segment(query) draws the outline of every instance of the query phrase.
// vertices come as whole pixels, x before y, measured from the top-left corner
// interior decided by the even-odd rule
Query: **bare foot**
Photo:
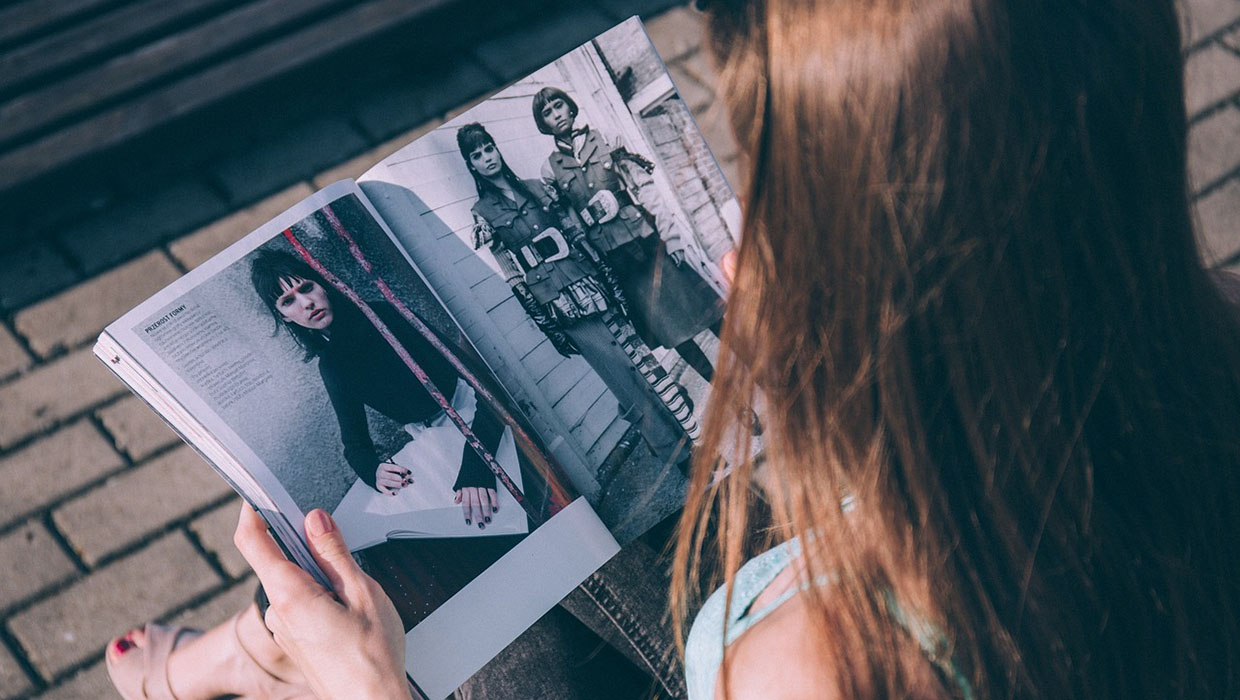
[[[280,700],[312,697],[300,674],[271,638],[255,607],[251,605],[239,615],[204,633],[186,632],[181,634],[166,663],[166,690],[158,668],[147,669],[147,656],[154,644],[147,629],[136,629],[109,642],[105,655],[114,683],[126,699],[164,698],[168,692],[177,700],[195,700],[234,695],[246,698]]]

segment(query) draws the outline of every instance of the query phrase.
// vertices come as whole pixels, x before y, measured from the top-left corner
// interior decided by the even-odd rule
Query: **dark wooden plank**
[[[154,84],[193,65],[232,50],[240,49],[257,38],[291,24],[306,16],[318,14],[335,6],[345,6],[350,0],[264,0],[236,9],[181,32],[41,89],[20,95],[0,106],[0,144],[6,144],[72,115],[103,106],[145,86]]]
[[[0,11],[0,44],[7,44],[45,28],[55,25],[114,3],[117,0],[28,0]]]
[[[106,53],[111,49],[142,38],[171,25],[205,15],[213,9],[235,4],[238,0],[142,0],[32,42],[21,44],[0,57],[0,92],[7,92],[15,86],[33,81],[41,76]]]
[[[447,4],[453,0],[374,0],[277,39],[267,45],[108,110],[96,116],[0,156],[0,192],[45,174],[85,156],[119,144],[248,88],[256,86],[305,64],[329,55]]]

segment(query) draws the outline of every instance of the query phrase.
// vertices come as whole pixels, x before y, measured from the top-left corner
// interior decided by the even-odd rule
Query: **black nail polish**
[[[489,524],[491,522],[491,518],[488,516],[486,517],[485,518],[485,522]]]
[[[467,526],[471,524],[471,520],[466,518],[465,523]]]
[[[498,507],[492,507],[492,511],[493,513],[497,513],[498,511]]]
[[[485,525],[483,522],[479,522],[478,525],[479,529],[485,529]]]

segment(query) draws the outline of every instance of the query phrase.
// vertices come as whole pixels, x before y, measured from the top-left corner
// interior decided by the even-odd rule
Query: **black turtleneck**
[[[319,353],[319,370],[339,423],[345,458],[361,479],[374,489],[379,460],[371,437],[364,407],[368,406],[401,424],[426,422],[438,417],[442,409],[378,331],[360,311],[351,305],[344,310],[337,309],[329,333],[329,339]],[[384,302],[369,302],[372,309],[449,402],[453,398],[459,375],[449,362],[391,306]],[[495,488],[496,480],[480,455],[467,443],[464,448],[460,469],[454,488],[475,487]],[[502,434],[502,425],[480,396],[471,429],[493,455]]]

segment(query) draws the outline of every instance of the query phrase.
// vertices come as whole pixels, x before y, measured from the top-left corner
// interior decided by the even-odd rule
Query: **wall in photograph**
[[[643,29],[637,23],[625,23],[598,37],[593,43],[613,80],[619,95],[631,113],[639,117],[639,126],[669,177],[683,211],[693,222],[692,231],[710,259],[717,264],[725,252],[734,246],[739,233],[730,229],[722,212],[735,205],[735,196],[697,126],[687,105],[679,96],[659,57],[652,49]]]

